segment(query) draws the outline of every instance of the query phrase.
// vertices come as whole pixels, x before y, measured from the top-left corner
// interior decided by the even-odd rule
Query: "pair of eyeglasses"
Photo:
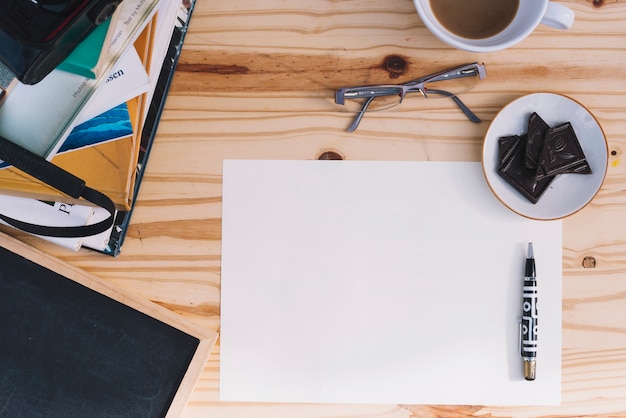
[[[471,121],[477,123],[482,121],[456,96],[471,89],[482,79],[486,77],[486,72],[484,64],[472,63],[449,69],[400,84],[361,86],[342,88],[335,92],[335,104],[344,105],[348,111],[357,112],[347,131],[352,132],[357,128],[366,111],[374,111],[388,109],[401,103],[408,93],[419,93],[425,98],[435,98],[446,97],[451,98]]]

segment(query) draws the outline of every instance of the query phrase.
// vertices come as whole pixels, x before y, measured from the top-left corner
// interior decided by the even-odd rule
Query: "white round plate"
[[[485,136],[482,159],[484,174],[491,190],[502,203],[515,212],[529,218],[543,220],[559,219],[573,214],[588,204],[598,192],[605,178],[608,162],[608,147],[603,131],[594,116],[581,104],[566,96],[550,93],[533,93],[515,100],[502,109],[493,120]],[[559,174],[535,204],[528,200],[510,185],[498,174],[499,160],[499,137],[511,135],[520,135],[527,132],[528,118],[534,111],[551,127],[567,122],[571,123],[593,174]]]

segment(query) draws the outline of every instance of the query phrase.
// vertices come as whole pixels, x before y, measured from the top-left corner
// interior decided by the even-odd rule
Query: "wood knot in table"
[[[390,55],[385,58],[383,65],[384,69],[388,71],[390,78],[397,78],[403,74],[408,66],[408,62],[402,57],[398,55]]]
[[[594,257],[590,256],[585,256],[582,262],[582,266],[585,268],[595,268],[596,266],[596,260]]]
[[[319,160],[342,160],[345,158],[341,154],[335,151],[324,151],[316,158]]]

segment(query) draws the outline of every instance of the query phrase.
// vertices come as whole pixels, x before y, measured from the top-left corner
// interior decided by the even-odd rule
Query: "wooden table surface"
[[[577,13],[572,30],[561,31],[541,26],[523,42],[503,52],[478,54],[456,50],[435,39],[422,24],[411,0],[236,0],[198,0],[122,254],[115,259],[85,250],[74,253],[22,234],[2,229],[47,252],[150,299],[219,332],[220,323],[221,175],[224,158],[313,160],[330,156],[353,160],[440,160],[479,161],[484,133],[497,112],[514,99],[533,92],[563,93],[585,105],[598,119],[608,139],[609,167],[604,186],[589,206],[563,221],[563,332],[562,405],[558,407],[529,407],[374,405],[239,404],[219,402],[219,342],[184,414],[190,417],[270,417],[303,418],[519,416],[626,416],[626,161],[626,0],[559,0]],[[367,114],[356,133],[345,132],[351,117],[332,106],[333,89],[350,85],[405,81],[464,62],[484,61],[488,76],[461,99],[484,120],[479,124],[470,123],[451,101],[411,99],[391,110]]]

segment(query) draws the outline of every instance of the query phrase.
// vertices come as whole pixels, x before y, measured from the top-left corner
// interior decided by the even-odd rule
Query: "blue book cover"
[[[127,103],[123,103],[91,119],[76,126],[72,131],[61,147],[59,153],[75,150],[132,135],[133,131],[128,108]]]

